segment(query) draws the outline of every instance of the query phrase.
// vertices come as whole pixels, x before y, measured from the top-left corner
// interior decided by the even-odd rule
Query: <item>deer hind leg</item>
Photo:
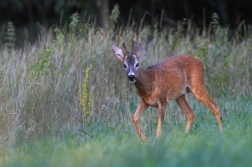
[[[218,105],[211,99],[204,85],[200,86],[202,87],[195,87],[191,89],[193,90],[191,90],[195,97],[210,109],[215,117],[217,121],[220,132],[221,132],[223,128],[222,127],[222,123],[221,118],[222,120],[221,114],[220,114]]]
[[[137,109],[132,118],[132,120],[134,123],[138,134],[140,138],[144,141],[148,140],[147,139],[143,133],[142,133],[139,122],[138,120],[140,115],[147,109],[148,105],[142,100]]]
[[[186,100],[185,95],[182,95],[176,99],[176,101],[177,103],[184,113],[186,117],[187,122],[186,123],[185,132],[188,133],[193,123],[195,116],[194,112],[192,110]]]

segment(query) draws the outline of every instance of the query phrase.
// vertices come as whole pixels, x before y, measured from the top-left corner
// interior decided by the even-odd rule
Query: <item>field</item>
[[[116,13],[112,13],[109,32],[104,32],[96,27],[95,23],[78,20],[78,16],[74,15],[69,26],[65,27],[56,27],[50,32],[42,29],[36,44],[29,44],[26,40],[22,48],[15,47],[10,33],[7,43],[0,46],[0,98],[0,166],[17,166],[21,167],[36,166],[250,166],[252,162],[252,112],[252,77],[251,73],[252,69],[252,36],[251,27],[242,26],[235,33],[220,27],[216,24],[207,31],[190,27],[190,20],[186,29],[183,22],[175,29],[165,27],[152,30],[147,26],[140,25],[136,28],[129,23],[126,27],[116,26]],[[196,120],[189,134],[184,133],[185,119],[184,115],[175,102],[170,102],[166,110],[163,135],[160,139],[155,139],[155,133],[157,121],[157,111],[150,107],[141,117],[140,121],[143,131],[148,138],[147,142],[142,142],[137,136],[131,117],[139,102],[134,86],[127,81],[122,65],[112,54],[111,47],[114,41],[118,43],[121,35],[129,45],[136,32],[141,37],[143,45],[141,63],[143,68],[156,63],[170,56],[181,53],[190,54],[201,60],[205,67],[205,82],[210,94],[220,107],[220,111],[223,117],[224,132],[220,133],[213,115],[206,107],[189,94],[187,98],[196,115]],[[240,36],[241,29],[245,37]]]
[[[117,120],[109,122],[101,121],[94,123],[88,127],[83,128],[70,131],[59,136],[50,136],[24,144],[10,145],[2,156],[2,162],[4,162],[4,166],[22,166],[26,167],[31,166],[123,166],[212,166],[250,166],[252,162],[251,158],[252,154],[252,137],[251,133],[252,123],[252,113],[251,115],[252,104],[247,100],[218,100],[223,112],[223,117],[224,133],[219,133],[215,120],[212,115],[203,105],[199,105],[198,102],[193,103],[197,116],[194,126],[189,134],[185,134],[183,129],[185,123],[181,111],[177,111],[176,103],[170,105],[165,121],[163,136],[159,139],[155,139],[156,117],[155,113],[148,112],[143,114],[142,124],[145,132],[149,138],[147,142],[142,142],[137,136],[133,124],[127,119],[119,121]]]

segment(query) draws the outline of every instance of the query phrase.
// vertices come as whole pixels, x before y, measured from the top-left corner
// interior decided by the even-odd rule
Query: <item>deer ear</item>
[[[125,56],[123,53],[122,49],[121,49],[118,47],[117,47],[115,43],[114,43],[112,47],[113,52],[116,57],[123,62],[124,62]]]
[[[136,46],[135,51],[134,51],[136,55],[136,56],[139,60],[140,56],[141,46],[141,39],[139,38],[137,43]]]

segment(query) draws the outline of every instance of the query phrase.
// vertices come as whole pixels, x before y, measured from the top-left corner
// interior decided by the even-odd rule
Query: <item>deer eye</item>
[[[137,62],[136,67],[139,67],[139,63],[138,64]]]
[[[125,70],[127,67],[127,65],[125,64],[123,66]]]

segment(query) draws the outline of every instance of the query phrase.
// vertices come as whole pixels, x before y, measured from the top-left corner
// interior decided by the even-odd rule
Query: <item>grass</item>
[[[155,139],[156,117],[149,113],[144,113],[142,123],[145,132],[147,132],[149,138],[147,142],[142,142],[136,135],[133,123],[125,121],[119,123],[105,122],[97,122],[92,124],[83,131],[70,131],[67,136],[50,137],[40,140],[18,145],[10,146],[3,156],[3,166],[20,166],[83,166],[196,166],[250,166],[252,161],[250,157],[252,156],[252,136],[251,132],[252,124],[252,113],[251,115],[252,106],[249,101],[240,99],[235,101],[231,100],[220,100],[218,102],[224,111],[223,115],[224,121],[224,129],[223,133],[219,133],[214,117],[209,111],[205,111],[205,107],[194,101],[193,104],[197,106],[195,111],[197,115],[196,120],[196,124],[188,134],[184,133],[183,128],[186,121],[182,118],[178,124],[176,120],[172,120],[168,125],[167,121],[171,115],[176,114],[168,111],[166,116],[163,136],[159,139]],[[175,103],[170,105],[175,108]],[[149,122],[144,121],[149,119]]]
[[[214,35],[211,30],[200,33],[196,28],[178,29],[163,28],[159,30],[150,31],[148,27],[142,25],[137,28],[133,25],[125,27],[116,26],[116,17],[110,17],[113,18],[110,31],[106,33],[96,27],[95,23],[76,21],[72,22],[70,31],[65,28],[55,28],[51,34],[42,30],[36,43],[30,45],[26,40],[23,48],[15,48],[13,44],[0,46],[0,99],[0,166],[84,166],[137,166],[207,166],[248,166],[251,162],[251,114],[252,77],[250,73],[252,69],[252,34],[248,29],[246,39],[240,39],[238,30],[234,38],[229,38],[229,30],[216,26]],[[139,102],[134,86],[127,81],[122,66],[113,56],[111,49],[114,40],[117,44],[121,35],[128,44],[137,31],[142,40],[143,46],[140,65],[144,68],[175,54],[186,53],[193,55],[202,61],[205,67],[205,79],[207,88],[219,105],[223,116],[224,133],[219,134],[215,119],[207,109],[190,95],[188,96],[190,104],[197,116],[194,124],[189,134],[184,133],[185,120],[184,115],[174,101],[167,107],[162,139],[156,139],[155,134],[157,119],[156,109],[149,108],[140,119],[142,128],[149,140],[143,144],[138,138],[131,117]]]

